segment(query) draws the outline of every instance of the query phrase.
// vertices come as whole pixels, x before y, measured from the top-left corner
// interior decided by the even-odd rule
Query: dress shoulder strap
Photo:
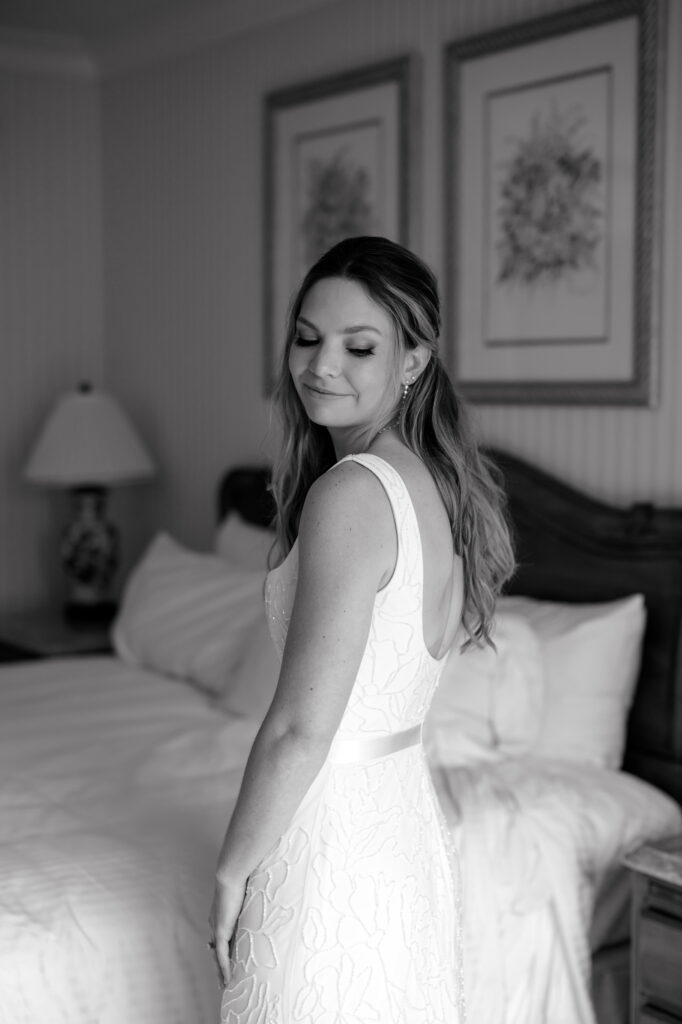
[[[366,452],[348,455],[340,461],[353,461],[362,465],[376,476],[383,486],[392,508],[398,541],[398,554],[393,579],[405,576],[411,581],[421,585],[423,581],[423,567],[421,541],[416,514],[411,498],[401,475],[393,466],[381,457]]]

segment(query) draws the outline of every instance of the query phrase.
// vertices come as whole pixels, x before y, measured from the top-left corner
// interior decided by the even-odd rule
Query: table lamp
[[[73,494],[73,518],[63,531],[61,546],[61,561],[68,583],[68,596],[65,611],[70,619],[83,622],[105,621],[111,618],[115,608],[110,598],[110,586],[118,565],[120,548],[118,531],[106,517],[107,489],[112,486],[141,480],[155,474],[154,464],[134,428],[118,403],[110,396],[83,382],[77,389],[61,398],[48,418],[31,452],[24,474],[28,482],[59,488],[69,488]]]

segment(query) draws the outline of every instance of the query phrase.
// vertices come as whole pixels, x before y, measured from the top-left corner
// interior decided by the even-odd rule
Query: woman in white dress
[[[251,749],[239,796],[220,851],[210,920],[211,940],[224,985],[221,1020],[229,1024],[452,1024],[463,1020],[459,881],[456,860],[429,776],[420,741],[421,726],[452,643],[489,643],[495,597],[514,567],[502,492],[476,445],[438,354],[440,319],[436,280],[425,264],[405,248],[377,236],[343,240],[320,259],[305,278],[291,309],[276,400],[285,426],[282,448],[273,476],[278,544],[284,558],[266,578],[266,607],[272,638],[282,659],[276,693]]]

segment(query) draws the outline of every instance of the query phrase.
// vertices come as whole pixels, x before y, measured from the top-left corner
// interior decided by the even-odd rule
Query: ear
[[[404,356],[403,365],[402,383],[416,381],[426,367],[431,357],[431,353],[429,349],[422,345],[418,345],[413,349],[409,349]]]

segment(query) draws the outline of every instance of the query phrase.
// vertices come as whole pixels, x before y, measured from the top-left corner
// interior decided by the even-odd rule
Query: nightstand
[[[37,609],[0,615],[0,662],[27,660],[41,658],[107,653],[112,650],[109,633],[110,623],[75,623],[66,618],[59,610]]]
[[[631,1024],[682,1024],[682,834],[665,840],[645,844],[623,860],[632,873],[631,1012]]]

